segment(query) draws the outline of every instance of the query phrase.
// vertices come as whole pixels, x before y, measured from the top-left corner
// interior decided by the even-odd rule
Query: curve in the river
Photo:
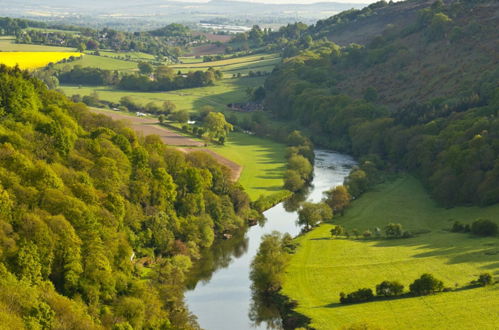
[[[286,232],[294,236],[299,235],[300,227],[295,223],[298,217],[295,211],[286,211],[285,203],[281,203],[263,213],[268,220],[261,226],[251,227],[247,232],[236,235],[230,240],[218,242],[211,248],[205,252],[200,262],[194,266],[189,284],[190,290],[185,294],[188,307],[198,318],[198,322],[203,329],[210,330],[224,330],[265,329],[265,325],[255,326],[248,317],[251,301],[251,293],[249,275],[251,262],[257,251],[262,236],[273,231]],[[326,150],[315,150],[314,178],[307,199],[317,203],[323,198],[323,192],[335,186],[342,184],[355,162],[350,156]]]

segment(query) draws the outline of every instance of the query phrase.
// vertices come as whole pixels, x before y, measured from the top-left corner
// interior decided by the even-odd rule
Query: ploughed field
[[[499,205],[481,208],[477,207],[439,208],[429,197],[417,179],[409,176],[402,176],[378,186],[355,201],[343,216],[336,217],[332,223],[342,225],[351,233],[354,228],[360,232],[377,227],[382,229],[390,222],[403,224],[404,229],[418,234],[414,238],[396,239],[356,239],[352,234],[349,239],[343,237],[331,239],[332,224],[324,224],[297,239],[300,245],[287,270],[283,290],[290,298],[298,301],[297,311],[311,318],[313,327],[319,329],[336,329],[358,323],[366,323],[386,329],[427,329],[429,324],[434,329],[497,329],[499,318],[499,285],[472,289],[462,288],[486,271],[496,277],[499,273],[499,241],[497,237],[482,238],[462,233],[449,232],[455,220],[468,225],[477,218],[499,221]],[[339,303],[339,292],[349,293],[361,288],[370,288],[375,292],[375,286],[385,280],[397,280],[405,286],[404,290],[408,291],[408,286],[423,273],[430,273],[444,282],[445,287],[461,289],[429,296],[392,299],[357,304],[343,305]]]

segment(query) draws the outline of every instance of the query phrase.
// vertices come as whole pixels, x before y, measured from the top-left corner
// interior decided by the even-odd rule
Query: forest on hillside
[[[211,245],[216,237],[244,226],[244,219],[254,212],[249,208],[249,198],[240,186],[230,181],[228,169],[221,166],[205,153],[184,154],[164,145],[157,136],[140,137],[129,128],[104,116],[90,113],[83,104],[72,103],[62,94],[47,89],[41,81],[30,77],[28,72],[0,66],[0,75],[0,268],[0,323],[8,328],[58,329],[141,328],[145,329],[196,328],[197,324],[183,304],[183,282],[192,260],[199,258],[200,249]]]
[[[499,202],[499,95],[497,59],[490,55],[497,37],[497,6],[487,0],[480,6],[467,2],[454,2],[447,5],[439,1],[419,12],[417,20],[401,28],[388,28],[382,36],[375,37],[367,46],[353,44],[345,48],[320,39],[284,62],[266,81],[266,110],[279,118],[294,120],[309,129],[314,142],[334,149],[352,153],[356,157],[368,159],[379,167],[405,169],[417,174],[423,181],[437,201],[446,206],[474,204],[487,205]]]

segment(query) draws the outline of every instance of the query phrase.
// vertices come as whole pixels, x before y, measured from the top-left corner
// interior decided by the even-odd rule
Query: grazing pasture
[[[11,36],[2,36],[0,39],[0,51],[3,52],[75,52],[76,50],[75,48],[51,46],[30,44],[19,44],[15,43],[15,37]]]
[[[350,233],[350,238],[343,237],[332,239],[330,234],[333,224],[324,224],[297,239],[300,246],[292,257],[285,279],[283,292],[292,299],[298,301],[297,311],[311,318],[313,327],[319,329],[336,329],[356,323],[363,322],[386,329],[426,329],[430,323],[433,329],[497,329],[499,317],[499,285],[489,287],[468,289],[462,287],[478,277],[479,273],[488,272],[498,277],[499,271],[499,241],[497,237],[481,238],[466,234],[448,232],[455,220],[468,224],[479,217],[499,221],[499,205],[481,208],[477,207],[439,208],[429,197],[418,180],[409,176],[401,176],[395,180],[382,184],[354,201],[344,216],[335,218],[332,223],[343,225]],[[339,305],[339,292],[351,292],[361,288],[370,288],[374,290],[376,285],[385,280],[395,280],[405,285],[405,289],[423,273],[430,273],[444,282],[445,287],[462,289],[430,296],[403,298],[348,305]],[[355,239],[352,233],[354,228],[361,232],[378,227],[383,229],[390,222],[403,224],[404,229],[418,234],[414,238],[396,239]]]

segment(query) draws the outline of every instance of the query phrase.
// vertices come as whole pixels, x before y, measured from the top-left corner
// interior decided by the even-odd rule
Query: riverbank
[[[192,277],[189,282],[189,289],[186,293],[186,302],[190,309],[198,318],[201,327],[208,330],[257,329],[267,329],[267,321],[257,322],[258,318],[248,316],[255,312],[252,300],[251,283],[249,279],[250,264],[258,249],[262,236],[275,230],[295,236],[299,234],[301,229],[297,222],[298,217],[291,204],[292,200],[274,206],[263,213],[267,219],[258,226],[253,226],[245,233],[234,237],[229,241],[217,243],[204,254],[199,263],[195,264],[191,272]],[[333,152],[320,150],[316,152],[314,168],[314,177],[310,191],[306,197],[314,201],[319,201],[322,197],[322,193],[333,186],[341,184],[355,162],[351,157]]]
[[[478,218],[499,219],[499,205],[484,208],[474,207],[462,207],[450,209],[440,208],[431,200],[419,181],[408,175],[402,176],[377,186],[354,201],[344,216],[334,218],[333,223],[342,225],[351,232],[356,229],[360,232],[377,227],[383,228],[390,222],[401,223],[405,230],[422,233],[411,238],[386,240],[370,240],[350,238],[331,239],[332,224],[324,224],[295,240],[301,245],[292,257],[284,280],[283,293],[298,303],[296,311],[312,319],[311,326],[318,329],[335,329],[361,322],[389,329],[422,329],[431,323],[433,328],[472,329],[493,329],[497,324],[497,309],[499,302],[499,286],[456,291],[439,295],[347,305],[339,305],[339,293],[355,291],[360,288],[372,288],[383,280],[397,280],[406,286],[423,273],[431,273],[443,281],[446,287],[462,286],[475,279],[482,272],[497,274],[499,267],[497,260],[499,253],[499,244],[497,237],[479,238],[464,234],[448,232],[455,220],[468,224]]]

